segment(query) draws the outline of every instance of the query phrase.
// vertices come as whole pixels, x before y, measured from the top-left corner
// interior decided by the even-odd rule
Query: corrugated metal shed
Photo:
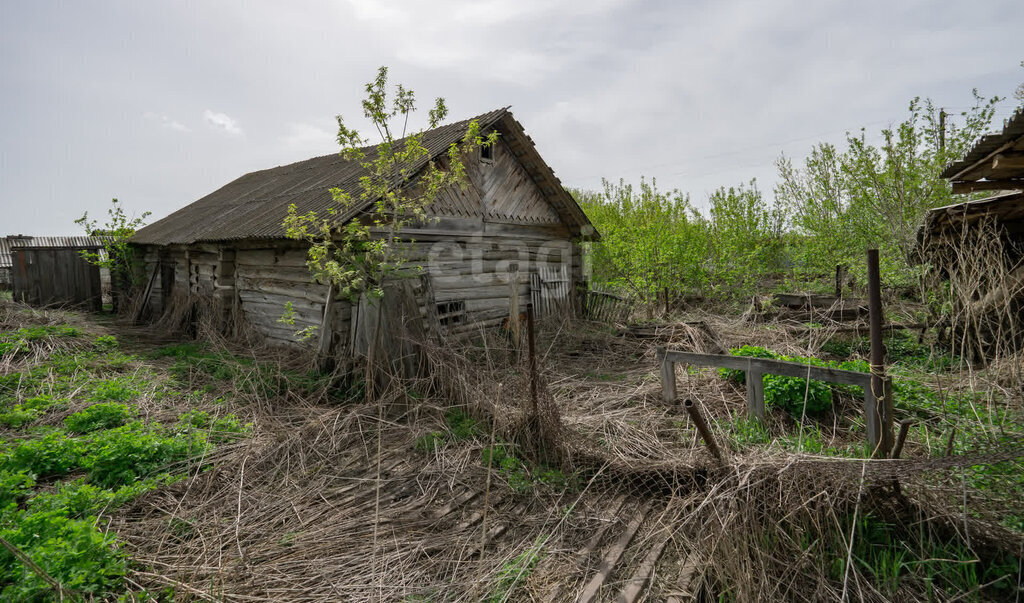
[[[11,268],[12,262],[11,247],[39,247],[62,248],[98,248],[103,246],[103,237],[77,236],[50,236],[38,237],[18,235],[0,237],[0,268]]]
[[[358,182],[365,172],[358,163],[344,160],[339,154],[332,154],[245,175],[191,204],[139,230],[130,241],[140,244],[168,245],[256,238],[261,239],[278,239],[286,237],[282,224],[289,205],[295,204],[300,215],[312,211],[322,213],[334,203],[329,189],[339,188],[355,196],[359,194]],[[422,142],[431,159],[437,157],[462,138],[470,122],[476,120],[482,128],[499,126],[521,130],[515,134],[527,138],[505,107],[473,118],[436,128],[425,133]],[[561,187],[550,168],[540,158],[531,142],[523,152],[529,155],[531,174],[548,196],[558,196],[556,207],[570,225],[588,224],[585,216],[568,193]],[[339,223],[347,220],[370,204],[370,200],[339,217]],[[415,173],[428,162],[425,158],[416,165],[409,166],[409,173]],[[368,160],[372,157],[378,147],[363,148]]]

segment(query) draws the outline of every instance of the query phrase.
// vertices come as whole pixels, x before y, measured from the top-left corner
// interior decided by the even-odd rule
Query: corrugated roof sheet
[[[332,154],[270,169],[249,173],[170,215],[139,230],[132,239],[133,243],[165,245],[252,238],[285,238],[285,232],[282,223],[290,204],[295,204],[299,213],[322,212],[333,204],[330,188],[338,188],[358,195],[358,181],[365,171],[358,163],[344,160],[339,154]],[[422,142],[432,159],[442,153],[463,136],[472,119],[450,124],[425,132]],[[508,113],[506,107],[473,118],[484,128],[491,126]],[[371,158],[377,147],[364,147],[367,158]],[[414,172],[427,163],[425,157],[418,165],[409,167]],[[356,211],[339,218],[345,221]]]
[[[11,247],[66,247],[88,249],[102,247],[104,242],[103,237],[75,236],[49,236],[37,237],[16,235],[5,237],[0,237],[0,268],[11,267],[13,263],[11,252]]]
[[[1012,140],[1024,135],[1024,107],[1020,107],[1010,118],[1005,121],[1002,133],[983,135],[965,155],[962,159],[954,162],[947,166],[940,175],[943,178],[951,178],[963,170],[982,160]]]

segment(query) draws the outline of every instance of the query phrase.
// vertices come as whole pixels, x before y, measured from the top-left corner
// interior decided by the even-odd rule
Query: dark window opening
[[[447,326],[464,323],[465,321],[465,300],[455,300],[437,303],[436,306],[439,323],[443,326]]]
[[[480,157],[483,162],[494,162],[494,145],[489,145],[487,146],[480,146]]]

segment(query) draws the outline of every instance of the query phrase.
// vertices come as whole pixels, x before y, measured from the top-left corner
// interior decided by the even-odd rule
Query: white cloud
[[[335,138],[329,131],[317,126],[305,123],[293,123],[288,126],[288,131],[282,138],[283,142],[289,147],[307,151],[313,153],[318,152],[322,153],[328,152],[336,145]]]
[[[207,123],[228,133],[234,135],[240,135],[243,133],[236,120],[224,113],[215,112],[208,109],[204,111],[203,116]]]
[[[148,112],[143,115],[146,119],[158,122],[162,127],[180,132],[191,132],[190,128],[164,114],[159,114]]]

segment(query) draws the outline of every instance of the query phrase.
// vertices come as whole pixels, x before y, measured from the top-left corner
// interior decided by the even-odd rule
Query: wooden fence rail
[[[878,451],[882,438],[883,426],[892,420],[891,399],[891,377],[883,378],[883,392],[872,391],[872,374],[846,370],[814,366],[797,362],[727,355],[703,354],[671,350],[661,347],[658,349],[663,401],[673,404],[677,399],[675,368],[676,363],[741,370],[746,373],[748,415],[760,419],[765,417],[763,374],[769,374],[810,379],[839,384],[858,386],[864,390],[864,409],[868,442],[872,451]]]

